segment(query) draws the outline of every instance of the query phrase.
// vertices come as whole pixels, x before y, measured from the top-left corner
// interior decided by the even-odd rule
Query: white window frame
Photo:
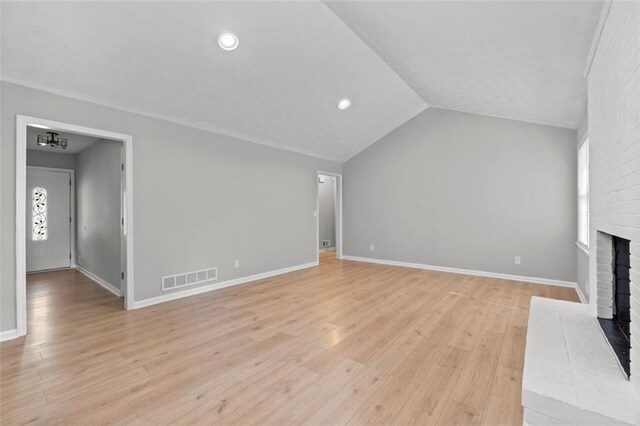
[[[588,252],[590,235],[590,219],[589,196],[589,140],[586,136],[583,141],[579,146],[577,150],[577,240],[577,246]],[[581,206],[584,206],[584,212]]]

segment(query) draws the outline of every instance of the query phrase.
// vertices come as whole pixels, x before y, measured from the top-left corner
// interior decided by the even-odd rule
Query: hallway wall
[[[76,176],[76,261],[78,265],[115,287],[121,290],[121,229],[120,225],[121,215],[121,156],[122,142],[100,140],[78,154]]]

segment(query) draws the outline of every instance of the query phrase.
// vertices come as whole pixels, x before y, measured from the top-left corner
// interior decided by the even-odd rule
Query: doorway
[[[317,208],[316,212],[317,220],[317,242],[318,262],[323,262],[331,260],[340,259],[342,255],[342,175],[329,172],[318,171],[317,176]]]
[[[124,308],[133,309],[133,282],[132,165],[132,136],[44,119],[17,115],[16,124],[16,303],[17,336],[27,335],[26,273],[64,269],[75,269],[106,289],[124,298]],[[83,236],[79,235],[83,229],[97,242],[94,247],[105,248],[103,235],[97,235],[107,230],[115,248],[109,252],[112,277],[109,281],[118,283],[110,288],[107,282],[80,265],[83,251],[77,246]],[[111,159],[108,163],[102,153],[100,158],[87,159],[85,167],[75,165],[75,149],[89,151],[88,144],[110,146]],[[106,254],[90,247],[84,250],[86,267],[88,257],[105,260]],[[100,192],[108,181],[113,190],[109,206],[100,205],[108,198]],[[50,162],[55,157],[62,163],[74,163],[69,167],[47,167],[41,162]],[[76,184],[82,170],[84,191]],[[109,212],[110,228],[104,225],[104,215]],[[109,168],[111,179],[105,179],[104,171],[103,166]],[[76,203],[78,194],[83,195],[84,203]],[[79,219],[83,214],[86,220],[84,226]],[[49,272],[48,274],[69,274],[66,272]],[[79,142],[72,146],[72,138]]]

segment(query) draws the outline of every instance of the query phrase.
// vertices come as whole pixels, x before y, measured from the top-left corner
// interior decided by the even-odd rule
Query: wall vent
[[[175,289],[199,284],[205,282],[215,280],[217,279],[217,268],[210,268],[197,271],[184,273],[162,277],[162,291],[166,291]]]

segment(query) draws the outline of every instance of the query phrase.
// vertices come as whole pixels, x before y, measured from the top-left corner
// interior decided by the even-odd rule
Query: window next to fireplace
[[[630,254],[629,241],[618,237],[612,236],[613,256],[612,262],[613,272],[613,319],[605,319],[599,318],[601,326],[604,332],[628,377],[630,373],[630,280],[629,276],[630,264]]]

